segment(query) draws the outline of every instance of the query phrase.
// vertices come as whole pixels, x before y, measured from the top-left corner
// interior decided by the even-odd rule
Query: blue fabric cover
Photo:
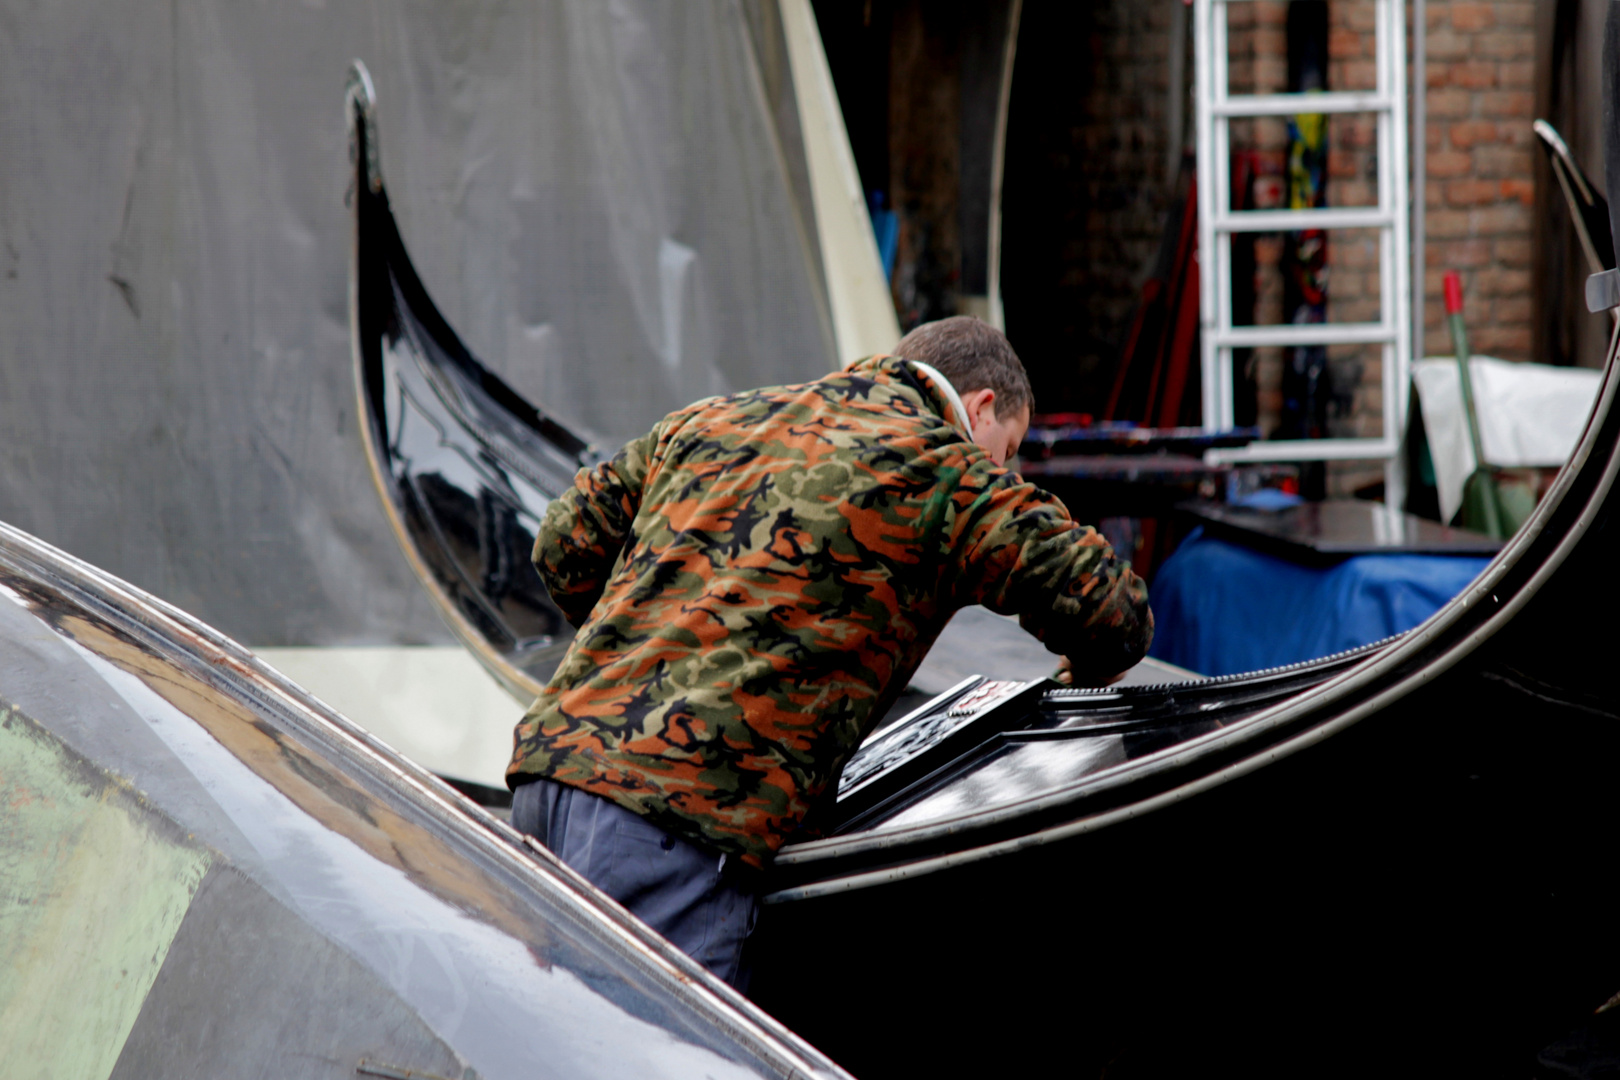
[[[1414,555],[1371,555],[1354,557],[1331,567],[1307,567],[1205,535],[1196,528],[1158,572],[1150,591],[1156,626],[1150,656],[1211,676],[1237,673],[1310,660],[1381,639],[1419,625],[1471,582],[1488,565],[1488,558]]]

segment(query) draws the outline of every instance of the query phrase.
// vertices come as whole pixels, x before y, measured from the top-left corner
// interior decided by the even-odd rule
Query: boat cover
[[[349,59],[367,57],[398,123],[381,153],[400,190],[394,208],[424,261],[433,293],[482,359],[529,398],[544,401],[610,448],[696,396],[822,374],[834,361],[792,88],[775,3],[548,0],[448,4],[101,0],[54,5],[1,1],[0,104],[0,492],[0,518],[127,578],[253,645],[377,645],[451,642],[378,515],[356,422],[348,365],[345,118],[338,104]]]

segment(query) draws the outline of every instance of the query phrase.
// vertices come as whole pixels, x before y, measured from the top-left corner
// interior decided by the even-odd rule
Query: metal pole
[[[1413,0],[1413,78],[1411,143],[1412,151],[1411,226],[1413,346],[1411,355],[1414,361],[1424,358],[1425,310],[1425,269],[1426,147],[1426,0]]]

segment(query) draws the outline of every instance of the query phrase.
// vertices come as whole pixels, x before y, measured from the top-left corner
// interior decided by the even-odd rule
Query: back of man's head
[[[971,316],[956,316],[920,325],[904,336],[894,350],[897,356],[932,366],[948,379],[959,394],[965,396],[986,387],[995,391],[994,411],[998,417],[1013,417],[1032,407],[1033,396],[1026,370],[1003,333],[979,319]]]

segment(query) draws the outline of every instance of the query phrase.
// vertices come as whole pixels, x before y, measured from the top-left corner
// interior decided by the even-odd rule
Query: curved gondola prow
[[[1545,120],[1537,119],[1531,126],[1547,156],[1549,167],[1562,193],[1579,241],[1594,274],[1617,266],[1611,233],[1608,202],[1586,175],[1557,130]]]
[[[525,704],[536,697],[572,633],[530,564],[530,550],[546,505],[570,485],[577,470],[599,459],[591,443],[538,410],[475,358],[439,311],[414,269],[394,219],[380,169],[374,86],[363,63],[351,66],[345,97],[353,169],[350,322],[360,427],[371,473],[400,548],[452,631],[514,698]]]

